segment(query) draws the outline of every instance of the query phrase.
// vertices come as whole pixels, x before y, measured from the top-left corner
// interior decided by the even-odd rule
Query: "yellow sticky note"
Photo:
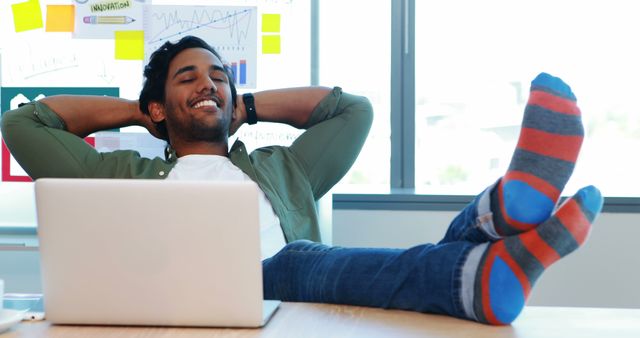
[[[41,28],[43,27],[41,7],[40,6],[39,0],[30,0],[25,2],[11,5],[14,19],[15,32],[19,32]]]
[[[50,32],[74,32],[74,21],[75,5],[47,5],[46,24],[45,31]]]
[[[276,33],[280,33],[280,14],[262,14],[262,32]]]
[[[262,53],[265,54],[280,54],[281,47],[280,36],[281,35],[262,35]]]
[[[121,60],[144,60],[144,32],[140,30],[135,31],[115,31],[115,58]]]

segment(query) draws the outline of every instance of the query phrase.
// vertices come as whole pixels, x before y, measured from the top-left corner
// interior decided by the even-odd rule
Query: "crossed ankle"
[[[509,324],[520,314],[535,283],[543,272],[551,265],[580,247],[585,242],[594,221],[601,210],[603,199],[597,188],[589,186],[582,189],[564,203],[545,221],[535,228],[517,235],[509,236],[493,243],[486,243],[474,247],[463,264],[461,276],[461,300],[468,318],[484,323],[495,324]]]

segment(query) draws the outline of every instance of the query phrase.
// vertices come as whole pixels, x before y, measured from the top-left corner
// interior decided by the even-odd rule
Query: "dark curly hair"
[[[139,97],[139,108],[145,114],[149,115],[148,104],[153,101],[163,103],[165,100],[165,86],[170,63],[177,54],[186,49],[193,48],[202,48],[208,50],[222,61],[223,60],[216,50],[210,45],[200,38],[193,36],[185,36],[176,43],[166,42],[151,55],[149,63],[145,66],[144,73],[145,81]],[[228,77],[232,96],[232,101],[234,108],[236,105],[236,99],[237,91],[233,80],[234,76],[232,69],[225,64],[224,67]],[[156,123],[156,127],[162,138],[168,141],[168,134],[165,122],[163,121],[159,123]]]

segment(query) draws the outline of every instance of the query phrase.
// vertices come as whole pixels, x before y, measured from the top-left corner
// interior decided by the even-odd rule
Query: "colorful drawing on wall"
[[[119,97],[119,88],[99,88],[61,87],[3,87],[0,93],[0,111],[4,112],[18,107],[21,103],[25,103],[42,98],[47,96],[63,94],[88,95],[101,95]],[[2,181],[21,182],[29,182],[31,180],[10,153],[3,140],[2,143]],[[92,136],[85,138],[86,142],[95,147],[95,138]]]
[[[97,0],[76,4],[76,10],[74,38],[103,39],[113,39],[115,31],[141,31],[143,26],[142,22],[143,10],[144,4],[150,0]]]
[[[243,88],[256,88],[257,47],[257,7],[223,6],[154,6],[148,5],[144,7],[145,65],[151,53],[167,41],[176,41],[187,35],[192,35],[200,37],[215,47],[225,58],[224,62],[231,66],[235,63],[237,71],[236,75],[238,87]]]

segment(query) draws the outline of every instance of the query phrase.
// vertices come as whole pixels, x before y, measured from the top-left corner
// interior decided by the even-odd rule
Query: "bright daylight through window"
[[[554,0],[518,1],[496,0],[480,1],[467,0],[463,1],[416,1],[416,168],[416,188],[427,194],[452,194],[475,195],[505,172],[516,142],[531,80],[541,71],[563,78],[572,87],[583,114],[586,136],[574,175],[565,190],[565,194],[572,194],[579,187],[590,184],[597,185],[606,196],[636,197],[640,191],[640,181],[636,178],[640,169],[640,159],[634,150],[640,148],[640,114],[637,97],[640,92],[640,49],[636,47],[640,28],[635,2],[624,0],[602,1]]]

